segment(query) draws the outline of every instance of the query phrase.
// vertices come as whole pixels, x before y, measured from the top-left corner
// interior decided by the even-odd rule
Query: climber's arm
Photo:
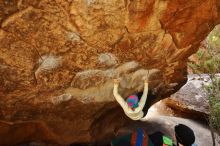
[[[119,94],[118,91],[119,81],[118,80],[114,80],[114,86],[113,93],[115,98],[120,105],[123,109],[125,111],[127,111],[128,107],[127,108],[127,104],[124,100]]]
[[[144,83],[144,89],[143,94],[139,102],[139,106],[137,107],[136,111],[140,111],[143,110],[144,107],[147,99],[148,89],[148,80],[145,80]]]

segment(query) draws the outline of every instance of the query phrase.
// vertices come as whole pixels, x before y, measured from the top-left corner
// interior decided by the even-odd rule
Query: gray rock
[[[208,115],[210,111],[209,110],[208,98],[208,94],[205,89],[204,86],[210,84],[210,78],[208,74],[197,75],[195,74],[192,74],[188,75],[188,80],[186,84],[178,91],[169,98],[166,99],[165,102],[168,106],[173,108],[177,110],[180,110],[187,113],[196,114]],[[219,76],[219,74],[215,75],[218,76]]]

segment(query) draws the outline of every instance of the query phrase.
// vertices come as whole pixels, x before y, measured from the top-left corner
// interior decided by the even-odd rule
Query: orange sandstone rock
[[[0,0],[0,7],[0,124],[0,145],[15,145],[23,142],[34,141],[44,141],[52,143],[67,145],[71,143],[84,143],[98,141],[104,139],[108,140],[114,136],[114,132],[128,121],[119,105],[115,102],[112,92],[112,79],[118,77],[122,79],[120,86],[120,93],[125,97],[143,89],[142,79],[146,74],[148,69],[160,69],[160,74],[150,77],[150,90],[158,97],[148,103],[148,107],[178,90],[186,82],[186,62],[188,57],[196,51],[200,43],[220,20],[220,5],[218,0],[10,0]],[[166,88],[172,83],[179,83],[172,91]]]

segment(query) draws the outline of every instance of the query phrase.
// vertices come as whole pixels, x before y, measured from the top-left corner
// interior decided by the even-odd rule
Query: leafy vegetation
[[[196,56],[197,60],[195,61],[190,61],[188,62],[188,66],[191,68],[193,73],[198,74],[206,73],[211,74],[219,73],[220,71],[220,52],[219,52],[212,48],[208,45],[207,44],[206,48],[201,48],[197,51]],[[219,41],[220,43],[220,40]]]
[[[204,40],[203,44],[195,55],[194,57],[196,57],[194,59],[189,61],[188,65],[192,70],[193,73],[200,74],[205,73],[209,74],[211,81],[211,83],[207,86],[204,85],[205,89],[206,89],[209,96],[208,98],[210,107],[210,115],[209,119],[210,127],[214,129],[219,133],[220,133],[220,78],[215,75],[220,72],[220,26],[217,26],[209,35],[205,41]]]
[[[209,104],[211,109],[210,110],[210,123],[214,129],[216,129],[220,134],[220,89],[219,91],[220,83],[220,79],[215,77],[214,78],[214,79],[211,84],[205,87],[209,94]]]

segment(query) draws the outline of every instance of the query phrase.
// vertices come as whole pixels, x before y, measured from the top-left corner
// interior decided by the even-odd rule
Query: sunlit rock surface
[[[214,0],[89,0],[0,0],[0,126],[0,145],[13,145],[29,141],[43,141],[65,145],[72,143],[84,143],[102,140],[107,137],[113,137],[118,128],[123,126],[128,120],[119,106],[115,101],[112,92],[113,84],[111,79],[120,77],[122,79],[120,85],[120,93],[125,97],[143,89],[142,79],[146,74],[148,69],[160,69],[160,73],[150,77],[150,89],[157,97],[148,106],[173,93],[186,82],[186,60],[192,53],[196,52],[200,43],[220,20],[220,1]],[[173,83],[177,83],[173,90],[167,87]]]
[[[211,81],[211,80],[208,74],[203,74],[199,75],[195,74],[191,74],[189,75],[188,76],[188,80],[186,84],[178,91],[169,98],[165,99],[164,102],[170,107],[176,110],[190,115],[194,118],[207,118],[207,114],[208,116],[210,113],[209,105],[208,100],[208,93],[204,87],[210,85]],[[216,74],[216,77],[220,77],[220,74]]]

